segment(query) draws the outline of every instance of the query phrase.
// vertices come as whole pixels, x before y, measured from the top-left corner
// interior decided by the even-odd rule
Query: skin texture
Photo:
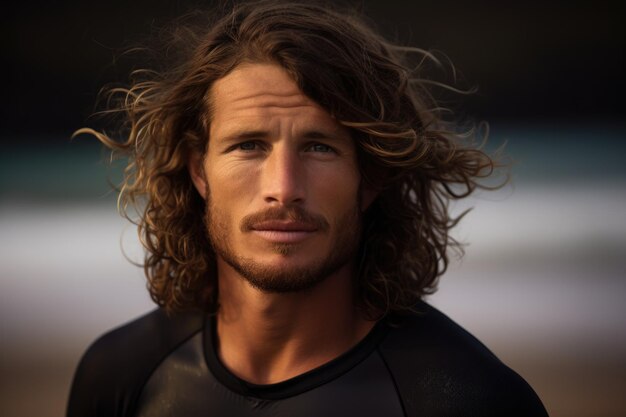
[[[318,105],[303,94],[287,73],[278,65],[254,63],[241,65],[213,85],[210,94],[212,109],[208,149],[205,156],[193,155],[190,161],[190,172],[197,190],[207,201],[207,229],[217,255],[219,295],[218,329],[219,353],[224,364],[240,377],[254,383],[279,382],[319,366],[346,351],[364,337],[374,324],[364,319],[354,305],[353,276],[354,258],[360,235],[360,214],[375,197],[372,192],[362,189],[354,144],[349,132]]]

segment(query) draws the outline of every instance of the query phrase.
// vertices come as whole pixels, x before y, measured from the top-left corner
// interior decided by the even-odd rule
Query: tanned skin
[[[207,202],[207,218],[208,232],[217,254],[219,307],[217,319],[218,351],[222,362],[232,373],[251,383],[268,384],[283,381],[320,366],[347,351],[365,337],[375,323],[367,319],[356,306],[354,280],[356,251],[360,237],[360,214],[375,199],[375,193],[362,184],[357,162],[355,145],[348,131],[324,109],[303,94],[286,71],[277,65],[265,63],[244,63],[213,84],[210,95],[212,109],[208,147],[205,155],[191,155],[189,168],[195,187]]]

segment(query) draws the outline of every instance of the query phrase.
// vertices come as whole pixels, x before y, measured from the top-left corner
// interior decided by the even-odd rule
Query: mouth
[[[252,228],[252,233],[272,243],[298,243],[310,237],[318,230],[317,227],[308,223],[289,221],[266,221],[255,224]]]

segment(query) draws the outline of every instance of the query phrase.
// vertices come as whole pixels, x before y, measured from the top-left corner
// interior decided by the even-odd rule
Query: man
[[[453,130],[447,130],[426,87],[408,68],[408,54],[434,60],[428,53],[393,47],[355,16],[304,3],[265,1],[240,5],[183,43],[192,51],[168,72],[135,81],[119,103],[128,123],[123,142],[84,128],[109,146],[131,157],[121,197],[126,202],[146,201],[139,225],[147,253],[145,267],[152,296],[161,308],[100,338],[86,353],[75,375],[67,416],[476,416],[547,415],[532,389],[473,337],[420,298],[431,291],[447,264],[448,232],[455,222],[446,211],[446,201],[467,195],[478,186],[477,179],[488,175],[495,164],[482,151],[462,146]]]

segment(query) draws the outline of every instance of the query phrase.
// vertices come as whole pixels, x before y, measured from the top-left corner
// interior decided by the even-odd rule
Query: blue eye
[[[314,152],[318,152],[325,153],[332,152],[333,150],[330,146],[323,144],[314,144],[309,148]]]
[[[256,149],[257,145],[255,142],[244,142],[237,145],[240,150],[247,151],[251,151]]]

